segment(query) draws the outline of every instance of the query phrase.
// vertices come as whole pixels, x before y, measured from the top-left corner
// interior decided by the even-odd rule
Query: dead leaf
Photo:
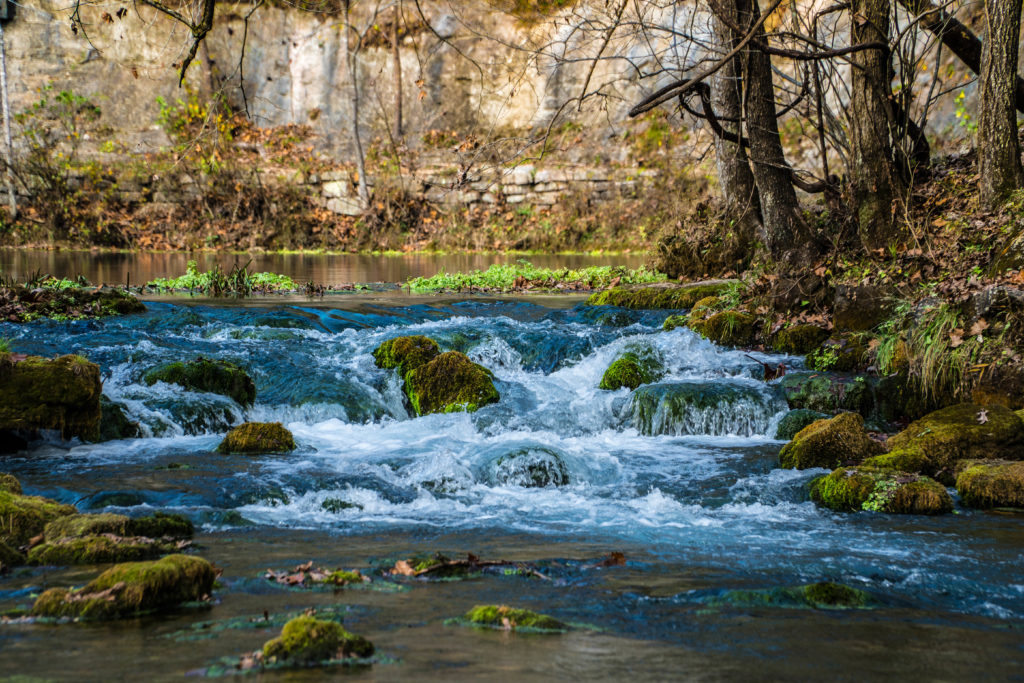
[[[977,420],[979,424],[984,424],[989,421],[988,414],[987,410],[984,409],[978,412]]]
[[[407,576],[416,576],[416,570],[412,567],[408,561],[404,560],[399,560],[394,566],[390,573]]]
[[[989,325],[984,319],[980,319],[972,325],[970,331],[970,335],[973,336],[981,335],[987,328],[988,330]]]

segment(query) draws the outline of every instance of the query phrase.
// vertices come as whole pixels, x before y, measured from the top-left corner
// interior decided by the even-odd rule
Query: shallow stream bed
[[[281,627],[262,620],[315,607],[344,610],[346,627],[375,641],[379,658],[373,665],[334,672],[375,679],[678,679],[719,680],[912,678],[917,679],[1014,679],[1024,667],[1024,516],[966,511],[938,518],[832,513],[807,501],[806,484],[823,471],[778,470],[775,427],[787,407],[773,387],[758,380],[758,364],[741,353],[716,347],[687,330],[659,331],[666,313],[584,306],[581,299],[457,299],[387,297],[259,301],[243,306],[175,299],[149,302],[147,314],[97,321],[0,325],[16,351],[44,355],[79,352],[101,365],[106,393],[141,424],[146,437],[92,445],[49,443],[0,461],[32,493],[76,504],[81,510],[143,514],[156,510],[185,513],[197,524],[197,551],[225,571],[211,608],[109,624],[0,624],[0,673],[66,680],[172,680],[220,672],[221,659],[257,649]],[[382,341],[403,334],[424,334],[493,370],[502,400],[478,411],[410,419],[395,372],[375,368],[370,352]],[[618,353],[637,344],[650,345],[666,364],[665,381],[720,397],[680,411],[658,404],[653,414],[634,405],[629,390],[599,391],[601,374]],[[251,371],[258,391],[255,407],[245,410],[226,398],[140,381],[150,366],[199,355],[237,360]],[[491,573],[460,582],[385,581],[376,570],[417,553],[537,562],[551,580]],[[871,593],[870,609],[821,610],[782,604],[734,604],[728,591],[796,586],[828,579]],[[470,629],[444,623],[479,603],[531,608],[583,627],[563,635],[543,635]],[[299,448],[289,455],[227,456],[213,452],[230,425],[246,420],[281,421],[293,432]],[[330,567],[358,568],[376,578],[370,586],[332,592],[286,589],[261,578],[266,569],[285,570],[308,560]],[[98,570],[33,568],[0,578],[0,611],[26,605],[46,585],[82,585]],[[312,680],[325,674],[313,670],[248,675],[262,680]],[[625,554],[626,566],[594,566],[612,551]],[[559,485],[533,486],[538,468]]]

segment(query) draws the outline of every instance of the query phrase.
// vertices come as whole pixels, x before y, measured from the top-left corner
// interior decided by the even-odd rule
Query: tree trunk
[[[727,215],[735,221],[736,231],[741,242],[748,243],[764,238],[760,215],[760,203],[754,178],[746,151],[743,147],[716,134],[715,139],[716,160],[719,180]],[[742,76],[738,60],[733,60],[714,75],[710,84],[712,106],[724,129],[738,138],[742,136]],[[725,23],[715,16],[712,25],[717,42],[725,52],[733,49],[739,39]],[[736,25],[738,16],[733,11],[730,20]],[[734,4],[726,10],[736,10]]]
[[[794,263],[816,250],[810,231],[800,215],[799,206],[792,180],[792,171],[785,159],[779,134],[770,56],[751,45],[741,53],[743,82],[745,88],[744,109],[750,159],[761,206],[767,248],[774,259]],[[736,0],[742,26],[752,26],[760,13],[757,0]],[[763,42],[767,40],[761,27],[753,42]]]
[[[850,140],[852,150],[850,171],[854,207],[857,213],[860,237],[865,249],[872,250],[883,248],[898,240],[899,236],[893,217],[893,205],[899,183],[892,161],[894,148],[890,132],[893,119],[890,104],[890,54],[877,50],[863,50],[852,55],[851,81]],[[853,0],[852,43],[880,42],[889,43],[889,0]]]
[[[2,111],[4,122],[4,134],[7,154],[6,165],[6,170],[8,202],[10,210],[9,218],[12,220],[16,219],[18,214],[13,172],[14,154],[11,127],[11,112],[10,108],[7,81],[6,51],[3,27],[0,23],[0,98],[2,98]]]
[[[403,103],[402,88],[402,70],[399,43],[399,23],[402,17],[401,12],[401,2],[395,8],[395,14],[391,30],[391,39],[393,55],[393,86],[395,91],[394,136],[396,144],[403,137],[403,114],[402,107]]]
[[[369,191],[366,175],[365,156],[362,144],[359,120],[360,116],[360,98],[357,60],[355,52],[352,48],[350,34],[355,30],[350,23],[350,0],[345,0],[344,4],[343,45],[350,82],[352,111],[351,124],[351,131],[356,152],[357,171],[359,176],[357,188],[359,201],[365,209],[369,203]]]
[[[990,207],[996,207],[1013,191],[1021,187],[1024,179],[1020,158],[1021,153],[1016,119],[1015,98],[1018,58],[1018,45],[1022,7],[1020,0],[985,0],[986,39],[983,45],[980,79],[981,100],[977,146],[978,150],[981,202]]]

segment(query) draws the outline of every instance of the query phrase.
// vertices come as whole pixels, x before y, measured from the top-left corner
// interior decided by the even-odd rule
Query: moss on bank
[[[48,523],[60,517],[78,513],[74,506],[61,504],[45,498],[15,494],[5,491],[0,491],[0,540],[13,548],[25,545],[34,537],[42,534]]]
[[[593,294],[586,300],[589,305],[611,305],[633,309],[690,309],[701,299],[711,296],[716,296],[735,286],[729,282],[711,282],[677,286],[626,288],[614,288]]]
[[[27,430],[51,429],[60,431],[64,439],[77,437],[87,440],[95,440],[99,437],[101,383],[99,366],[78,355],[67,355],[49,359],[32,356],[19,358],[9,353],[0,353],[0,429]]]

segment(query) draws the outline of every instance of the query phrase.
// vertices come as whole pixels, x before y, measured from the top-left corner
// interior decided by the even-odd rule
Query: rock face
[[[807,409],[825,413],[833,413],[844,410],[857,412],[865,416],[871,415],[874,405],[870,384],[866,379],[819,373],[802,372],[786,373],[779,384],[791,408],[796,409]]]
[[[806,361],[808,366],[813,369],[823,371],[850,372],[858,370],[864,366],[868,347],[864,339],[864,335],[854,334],[846,334],[835,338],[828,339],[817,348],[808,353]]]
[[[232,429],[218,447],[218,451],[222,453],[257,454],[292,452],[296,447],[293,436],[280,422],[274,423],[246,423]]]
[[[477,606],[465,614],[464,619],[471,624],[507,630],[514,630],[523,628],[546,631],[564,631],[568,629],[567,625],[562,622],[551,617],[527,610],[517,609],[502,605],[500,606],[491,605],[487,606]]]
[[[860,463],[867,458],[885,451],[883,445],[872,440],[865,430],[863,418],[858,413],[843,413],[833,418],[814,422],[797,433],[791,442],[785,445],[780,452],[780,463],[783,468],[803,469],[820,467],[831,468]]]
[[[283,627],[281,636],[265,643],[263,649],[263,660],[268,663],[284,663],[294,665],[308,665],[353,657],[364,658],[372,656],[374,652],[374,645],[363,637],[351,634],[336,622],[317,619],[311,616],[301,616],[291,620]]]
[[[863,510],[897,514],[913,514],[934,515],[952,512],[953,502],[945,487],[930,478],[913,474],[867,467],[837,469],[830,474],[815,480],[811,486],[811,499],[823,506],[838,511],[858,511]]]
[[[882,322],[891,312],[892,298],[889,292],[882,288],[871,285],[837,285],[836,289],[833,319],[835,329],[840,332],[870,330]]]
[[[634,351],[628,350],[618,356],[607,368],[600,381],[599,388],[605,390],[616,390],[623,387],[633,390],[641,385],[656,381],[663,375],[663,366],[651,349],[639,349]]]
[[[146,373],[143,379],[150,386],[158,382],[176,384],[190,390],[213,393],[229,397],[244,407],[252,405],[255,399],[256,391],[254,382],[240,366],[229,361],[200,358],[191,361],[171,363],[152,369]]]
[[[730,282],[718,281],[678,286],[678,285],[651,287],[627,288],[614,288],[593,294],[586,300],[589,305],[610,305],[634,309],[690,309],[701,299],[711,296],[717,296],[732,286]]]
[[[78,437],[88,441],[99,437],[101,383],[99,366],[78,355],[66,355],[51,360],[30,356],[19,361],[12,354],[4,353],[0,355],[0,430],[29,430],[50,429],[59,430],[64,439]]]
[[[207,561],[197,557],[178,554],[168,556],[154,562],[131,562],[119,564],[107,570],[80,590],[71,591],[65,588],[52,588],[40,595],[32,609],[33,616],[54,617],[71,617],[89,620],[113,619],[173,608],[182,604],[206,599],[212,590],[216,572]]]
[[[1018,460],[1024,458],[1024,422],[1012,411],[1002,406],[989,406],[985,408],[972,404],[959,404],[933,412],[912,423],[903,431],[888,440],[889,453],[870,459],[868,465],[929,475],[952,486],[958,460],[993,459]]]
[[[1014,508],[1024,508],[1024,461],[1005,461],[978,460],[974,461],[961,461],[956,482],[956,488],[964,503],[971,507],[984,509],[1005,507]]]
[[[790,326],[780,330],[772,337],[771,346],[775,351],[798,355],[805,355],[817,348],[829,336],[827,331],[815,325],[804,324]]]
[[[122,439],[137,438],[142,435],[139,423],[131,420],[127,417],[122,406],[101,395],[100,403],[101,407],[100,432],[98,441],[102,442]]]
[[[487,404],[497,402],[500,397],[493,384],[491,373],[483,367],[473,362],[461,352],[451,351],[439,355],[427,363],[409,371],[405,378],[405,390],[414,411],[419,416],[435,413],[444,413],[462,411],[472,412]]]
[[[691,322],[690,326],[693,331],[718,344],[725,346],[748,346],[753,343],[755,335],[754,327],[756,319],[748,314],[736,311],[724,311],[713,314],[706,320]]]

